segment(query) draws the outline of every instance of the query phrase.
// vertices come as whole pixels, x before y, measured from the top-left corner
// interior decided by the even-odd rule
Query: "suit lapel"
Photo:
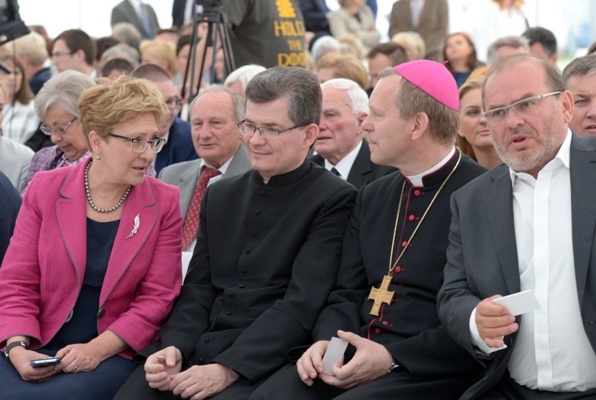
[[[596,152],[578,148],[577,144],[578,138],[575,134],[572,139],[570,161],[571,200],[572,206],[572,215],[574,259],[577,287],[580,304],[582,304],[585,290],[590,260],[592,256],[591,251],[594,241],[596,222],[596,210],[593,197],[588,194],[596,187]]]
[[[123,212],[113,246],[104,280],[100,297],[100,306],[105,301],[137,255],[141,248],[155,228],[158,215],[155,196],[150,180],[147,177],[142,184],[132,189],[128,198],[124,206]],[[135,226],[135,219],[138,219],[139,223],[136,233],[132,233]]]
[[[488,186],[483,198],[486,205],[486,216],[491,233],[497,258],[506,282],[509,293],[516,293],[520,291],[519,268],[518,263],[513,216],[512,193],[512,184],[509,174],[509,170],[506,166],[502,166],[493,177],[493,182]]]
[[[55,207],[56,217],[60,234],[73,265],[74,265],[81,283],[84,276],[86,265],[87,241],[86,243],[87,231],[87,227],[85,194],[83,180],[84,166],[73,168],[65,178],[60,191],[61,197],[56,202]],[[85,167],[89,161],[84,163]]]
[[[143,24],[140,18],[135,9],[129,1],[124,2],[126,10],[127,17],[129,21],[133,21],[135,22],[131,22],[141,31],[142,36],[144,36],[144,31]]]
[[[361,187],[369,183],[368,175],[372,173],[372,163],[370,159],[370,151],[367,143],[363,139],[361,147],[357,155],[351,168],[348,176],[347,181],[351,183],[357,187]]]
[[[241,143],[224,175],[225,176],[234,176],[242,173],[246,171],[251,165],[246,154],[245,148],[242,142]]]

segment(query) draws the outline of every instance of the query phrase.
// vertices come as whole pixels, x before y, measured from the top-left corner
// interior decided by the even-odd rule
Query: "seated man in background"
[[[165,182],[176,185],[180,188],[180,205],[184,219],[182,251],[192,251],[196,242],[196,235],[199,224],[199,214],[201,201],[208,185],[220,179],[232,177],[248,171],[251,167],[242,140],[242,135],[237,124],[244,118],[245,108],[243,99],[235,93],[228,89],[216,86],[212,86],[202,90],[190,105],[191,113],[191,131],[195,150],[200,159],[173,164],[163,169],[158,177]]]
[[[392,42],[382,43],[371,49],[367,55],[369,75],[371,76],[370,88],[366,90],[369,95],[372,91],[379,80],[378,75],[383,69],[397,66],[405,62],[409,61],[406,51],[400,44]]]
[[[317,137],[321,110],[321,89],[313,74],[302,68],[275,67],[254,76],[247,86],[246,117],[240,124],[245,147],[253,169],[241,175],[219,181],[208,187],[202,202],[197,242],[179,301],[159,334],[161,341],[142,351],[139,357],[147,357],[144,367],[140,367],[124,386],[116,399],[171,399],[182,398],[246,399],[261,382],[288,362],[285,355],[291,348],[308,344],[315,319],[323,307],[335,280],[343,235],[355,200],[356,190],[324,169],[306,160],[307,153]]]
[[[314,343],[294,365],[285,367],[254,392],[252,399],[278,399],[281,392],[284,399],[308,400],[413,399],[455,399],[478,378],[479,364],[451,339],[439,319],[436,308],[436,295],[442,285],[450,220],[449,200],[452,193],[486,170],[461,153],[454,145],[458,127],[458,91],[454,78],[442,64],[426,60],[417,60],[383,71],[370,99],[370,112],[361,125],[369,139],[372,162],[399,168],[398,172],[380,178],[361,189],[344,239],[337,282],[313,328]],[[338,358],[331,369],[325,369],[322,360],[329,347],[330,339],[335,335],[351,345],[345,360]]]
[[[164,69],[156,65],[150,64],[146,64],[140,66],[133,71],[131,76],[148,80],[154,84],[161,92],[168,108],[168,118],[162,127],[160,127],[159,136],[167,141],[160,153],[157,153],[154,162],[156,173],[159,174],[162,169],[168,165],[184,161],[194,160],[198,158],[193,146],[189,123],[176,116],[180,108],[181,100],[178,96],[171,77]]]
[[[368,114],[368,97],[365,91],[359,87],[357,83],[347,79],[340,78],[327,81],[321,85],[323,97],[320,129],[314,148],[318,154],[311,157],[311,161],[323,166],[339,177],[359,188],[396,170],[392,167],[377,165],[371,162],[369,145],[364,136],[361,127],[362,122]]]
[[[574,59],[570,64],[565,67],[562,75],[565,86],[573,95],[574,105],[572,118],[569,122],[569,127],[573,132],[583,136],[596,136],[596,55],[588,55]]]
[[[509,56],[519,54],[528,54],[530,50],[527,38],[519,36],[507,36],[498,39],[489,45],[487,52],[487,65],[493,65],[500,59]]]
[[[51,57],[52,63],[56,68],[58,72],[62,72],[66,70],[75,70],[95,78],[98,76],[97,72],[94,67],[96,51],[96,46],[92,38],[85,32],[79,29],[71,29],[63,32],[54,39]]]
[[[533,27],[528,29],[521,35],[528,40],[530,54],[534,56],[542,59],[550,63],[556,67],[558,59],[557,46],[557,41],[555,35],[548,29],[541,27]]]

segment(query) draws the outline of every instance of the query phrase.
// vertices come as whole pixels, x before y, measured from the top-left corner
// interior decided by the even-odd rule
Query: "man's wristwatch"
[[[24,341],[14,341],[7,345],[5,349],[4,350],[4,354],[6,358],[6,359],[10,361],[9,354],[10,350],[14,348],[15,347],[23,347],[26,349],[28,349],[28,344]]]

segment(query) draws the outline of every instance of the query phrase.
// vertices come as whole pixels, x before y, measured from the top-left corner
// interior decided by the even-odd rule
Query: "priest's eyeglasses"
[[[509,110],[511,110],[520,117],[528,116],[537,110],[539,101],[544,98],[562,93],[561,90],[522,99],[506,106],[499,107],[489,110],[482,114],[487,120],[488,124],[493,125],[497,125],[503,123],[508,117]]]
[[[152,140],[148,140],[140,138],[132,138],[115,134],[113,133],[108,133],[108,136],[125,140],[130,143],[131,151],[135,153],[143,153],[147,148],[149,144],[154,153],[159,153],[162,149],[165,143],[165,139],[161,138],[154,137]]]
[[[68,122],[63,126],[53,128],[44,123],[41,124],[39,128],[45,135],[50,136],[54,130],[61,134],[64,134],[65,132],[72,124],[77,118],[75,115],[69,122]]]
[[[259,127],[251,123],[245,121],[241,121],[238,126],[243,135],[252,136],[258,131],[261,136],[266,139],[272,139],[277,138],[280,134],[296,129],[301,128],[307,125],[298,125],[288,128],[281,130],[269,127]]]

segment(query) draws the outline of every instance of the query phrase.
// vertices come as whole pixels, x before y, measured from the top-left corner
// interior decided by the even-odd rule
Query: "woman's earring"
[[[101,160],[101,153],[98,153],[96,157],[97,160]]]

